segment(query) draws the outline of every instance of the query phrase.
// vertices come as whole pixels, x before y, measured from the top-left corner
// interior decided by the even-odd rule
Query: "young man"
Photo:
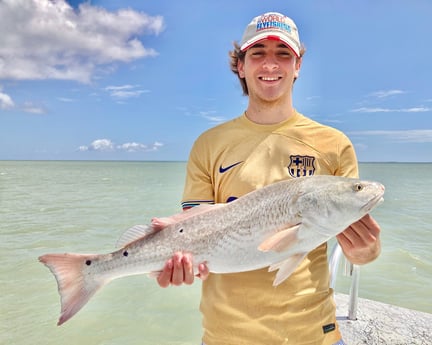
[[[231,54],[231,68],[238,77],[245,93],[249,98],[247,109],[241,116],[209,130],[197,139],[190,154],[182,206],[186,208],[205,203],[220,203],[229,202],[251,191],[280,180],[320,174],[358,177],[358,168],[354,149],[348,138],[338,130],[322,125],[302,115],[294,109],[292,99],[293,83],[299,75],[304,49],[301,44],[295,23],[289,18],[279,13],[267,13],[253,19],[246,29],[240,45],[236,44]],[[252,345],[307,344],[322,345],[343,344],[335,318],[335,307],[329,282],[327,247],[325,243],[309,253],[290,278],[277,287],[272,286],[275,272],[269,273],[267,269],[234,274],[209,274],[205,264],[199,265],[200,275],[203,280],[201,307],[204,331],[203,342],[207,345],[247,344]],[[370,216],[366,216],[337,237],[347,258],[353,263],[364,264],[376,258],[380,252],[379,227]],[[193,282],[192,258],[190,254],[177,253],[166,264],[158,279],[159,286],[189,284]]]

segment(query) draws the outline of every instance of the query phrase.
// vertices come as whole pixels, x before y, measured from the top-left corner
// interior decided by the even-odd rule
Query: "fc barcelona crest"
[[[314,175],[315,169],[315,157],[307,156],[295,155],[291,155],[290,158],[290,163],[288,166],[288,170],[290,175],[295,178],[299,177],[310,176]]]

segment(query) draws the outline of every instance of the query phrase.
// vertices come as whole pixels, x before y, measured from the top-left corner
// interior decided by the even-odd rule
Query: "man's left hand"
[[[380,232],[380,227],[376,221],[368,214],[353,224],[352,224],[345,230],[337,236],[337,239],[344,253],[344,254],[351,263],[359,265],[365,264],[370,262],[377,258],[381,251]]]

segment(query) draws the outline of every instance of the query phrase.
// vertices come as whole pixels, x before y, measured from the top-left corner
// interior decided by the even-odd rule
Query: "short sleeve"
[[[214,189],[213,187],[209,164],[207,145],[201,136],[194,144],[190,153],[189,159],[187,164],[186,177],[182,202],[182,208],[185,209],[205,203],[214,203]]]
[[[339,155],[339,161],[338,168],[336,171],[335,175],[348,177],[355,178],[359,178],[358,164],[356,154],[353,145],[350,140],[345,134],[341,133],[341,136],[338,147]]]

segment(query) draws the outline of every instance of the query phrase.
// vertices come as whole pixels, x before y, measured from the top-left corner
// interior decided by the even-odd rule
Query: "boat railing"
[[[358,289],[359,291],[360,266],[353,264],[348,261],[344,255],[341,247],[337,241],[332,249],[329,259],[330,283],[330,288],[335,289],[337,277],[338,270],[342,257],[344,260],[344,268],[343,272],[344,276],[348,276],[351,277],[351,284],[349,294],[349,299],[348,316],[337,317],[340,319],[357,320]]]

